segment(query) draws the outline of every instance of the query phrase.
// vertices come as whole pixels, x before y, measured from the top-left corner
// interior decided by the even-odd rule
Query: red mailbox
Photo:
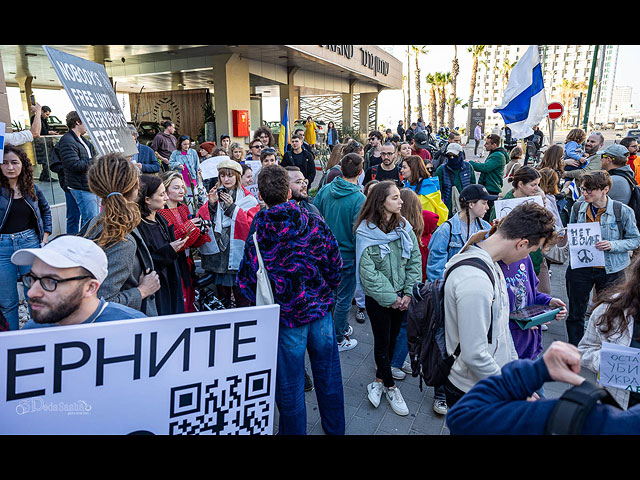
[[[250,136],[249,127],[249,112],[246,110],[232,110],[233,124],[233,135],[236,137],[246,137]]]

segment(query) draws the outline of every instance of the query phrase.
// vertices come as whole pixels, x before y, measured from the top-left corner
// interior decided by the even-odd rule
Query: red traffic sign
[[[548,105],[548,115],[550,119],[554,120],[558,118],[563,115],[564,108],[562,104],[558,102],[553,102]]]

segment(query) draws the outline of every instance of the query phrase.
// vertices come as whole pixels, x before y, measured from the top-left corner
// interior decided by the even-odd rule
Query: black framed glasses
[[[95,278],[91,275],[87,275],[68,278],[62,279],[57,279],[50,277],[38,277],[30,273],[21,276],[22,284],[29,289],[33,285],[34,281],[39,281],[41,286],[45,291],[50,292],[55,291],[59,283],[61,283],[89,278]]]
[[[601,190],[601,188],[586,188],[582,186],[581,185],[580,190],[581,192],[585,192],[589,194],[597,190]]]

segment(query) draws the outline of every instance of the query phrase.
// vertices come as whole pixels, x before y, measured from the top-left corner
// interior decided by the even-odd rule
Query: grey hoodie
[[[467,392],[481,379],[501,373],[501,368],[507,363],[518,358],[509,329],[509,299],[504,276],[501,269],[485,250],[475,246],[467,245],[447,262],[445,272],[454,264],[466,258],[474,257],[482,259],[494,273],[495,289],[485,272],[474,266],[461,266],[452,272],[445,285],[445,319],[446,347],[448,352],[454,352],[459,343],[461,350],[452,367],[448,377],[451,383],[462,391]],[[488,343],[487,337],[493,310],[493,320],[492,343]]]
[[[631,197],[631,187],[629,182],[622,176],[620,174],[626,175],[633,179],[635,174],[629,165],[625,165],[625,166],[613,169],[608,172],[611,176],[612,186],[608,195],[611,199],[619,201],[625,205],[629,205]],[[613,174],[614,171],[619,174]]]

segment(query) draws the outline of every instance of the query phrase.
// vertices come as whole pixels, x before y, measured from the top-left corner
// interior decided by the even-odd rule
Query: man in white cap
[[[97,292],[101,284],[107,277],[107,258],[103,250],[92,241],[78,236],[69,235],[58,237],[41,248],[17,250],[10,259],[15,265],[30,265],[32,270],[21,278],[27,288],[32,319],[25,324],[23,329],[129,319],[146,317],[143,313],[128,307],[98,298]]]

